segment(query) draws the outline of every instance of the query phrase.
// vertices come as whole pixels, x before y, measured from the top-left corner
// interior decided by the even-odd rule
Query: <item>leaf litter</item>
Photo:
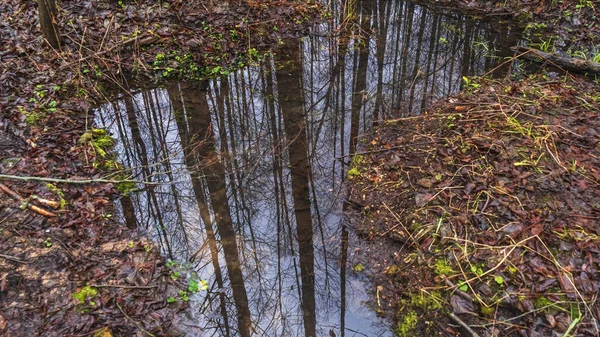
[[[482,80],[456,96],[437,103],[423,114],[386,121],[377,130],[358,168],[361,174],[351,178],[351,202],[363,210],[352,219],[358,229],[374,242],[386,242],[390,249],[375,248],[369,252],[373,279],[381,288],[376,296],[385,297],[385,304],[373,305],[384,315],[395,318],[401,331],[406,317],[417,312],[420,318],[416,328],[420,335],[455,335],[465,327],[482,336],[547,336],[569,333],[579,336],[598,336],[600,309],[596,300],[600,284],[598,270],[600,262],[600,119],[600,97],[596,85],[588,80],[568,76],[551,78],[541,75],[533,75],[528,78],[512,81]],[[440,304],[438,311],[423,303],[428,301]],[[416,304],[412,298],[424,295],[426,299]]]

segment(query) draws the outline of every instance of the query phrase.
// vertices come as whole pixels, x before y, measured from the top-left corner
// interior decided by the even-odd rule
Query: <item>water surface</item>
[[[364,304],[375,291],[363,273],[354,270],[360,262],[354,252],[363,245],[344,222],[345,183],[351,155],[360,145],[359,140],[382,119],[399,115],[421,113],[430,101],[458,92],[465,76],[480,75],[495,67],[499,59],[512,54],[509,49],[519,35],[508,26],[483,22],[398,0],[345,2],[334,9],[332,18],[314,28],[310,36],[283,42],[261,64],[247,67],[222,78],[196,83],[173,83],[161,88],[133,90],[96,109],[96,124],[109,130],[118,140],[118,160],[130,169],[135,179],[162,183],[151,188],[144,188],[120,199],[122,217],[128,226],[147,229],[160,245],[163,255],[189,265],[210,287],[192,298],[191,313],[208,336],[393,336],[389,323],[377,317],[373,309]]]

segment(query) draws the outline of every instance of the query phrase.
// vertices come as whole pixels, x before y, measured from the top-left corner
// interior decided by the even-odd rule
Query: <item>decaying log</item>
[[[595,74],[600,74],[600,63],[590,61],[573,57],[561,56],[557,54],[544,52],[533,48],[518,46],[510,48],[517,53],[522,53],[522,56],[530,60],[538,62],[546,62],[560,67],[566,70],[580,73]]]

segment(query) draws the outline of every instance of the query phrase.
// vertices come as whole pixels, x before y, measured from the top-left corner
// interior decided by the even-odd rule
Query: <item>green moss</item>
[[[362,155],[356,155],[352,157],[351,163],[351,167],[358,167],[363,162],[364,158]]]
[[[417,294],[410,294],[410,302],[412,306],[416,306],[428,310],[437,310],[442,308],[442,296],[440,292],[436,291],[430,292],[421,292]]]
[[[389,276],[392,276],[397,274],[400,272],[400,268],[396,265],[395,264],[390,266],[385,269],[385,274]]]
[[[495,308],[486,306],[487,305],[482,305],[481,308],[481,314],[485,316],[492,316],[495,312],[496,311]]]
[[[105,149],[111,148],[114,144],[114,140],[109,136],[103,136],[95,140],[94,145],[95,143],[95,146]]]
[[[555,303],[547,298],[547,297],[542,296],[538,298],[537,298],[534,304],[536,308],[536,309],[540,309],[545,308],[544,311],[548,311],[553,307],[558,307]]]
[[[45,116],[43,113],[35,111],[29,111],[23,110],[22,113],[26,116],[25,120],[28,125],[31,126],[37,125]]]
[[[136,188],[137,187],[135,182],[129,181],[125,182],[121,182],[116,184],[116,187],[118,191],[121,195],[128,195],[133,192]]]
[[[413,311],[409,311],[406,315],[404,315],[400,321],[397,329],[396,330],[396,336],[403,337],[414,336],[414,330],[416,329],[418,321],[418,317],[417,313]]]
[[[435,262],[434,270],[437,275],[442,275],[449,276],[454,274],[455,272],[447,260],[443,259],[440,259]]]
[[[353,168],[348,171],[348,178],[352,179],[353,178],[357,177],[361,175],[360,171],[356,168]]]
[[[73,298],[74,298],[79,301],[80,304],[84,304],[86,301],[90,300],[89,302],[90,306],[95,304],[91,299],[93,299],[98,293],[96,289],[88,285],[78,291],[72,294]]]
[[[86,132],[79,138],[78,143],[82,145],[90,143],[94,148],[100,157],[106,157],[108,151],[115,145],[115,141],[112,137],[108,135],[107,131],[102,129],[93,129],[90,131]]]

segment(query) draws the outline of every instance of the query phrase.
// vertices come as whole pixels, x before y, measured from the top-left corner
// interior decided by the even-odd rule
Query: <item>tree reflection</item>
[[[419,114],[432,100],[454,93],[460,88],[462,76],[483,74],[496,64],[489,56],[507,56],[515,31],[509,27],[494,27],[456,15],[444,15],[430,9],[400,0],[335,1],[332,19],[317,26],[310,37],[288,41],[262,64],[242,69],[224,78],[196,83],[173,83],[162,89],[133,92],[100,107],[97,112],[97,123],[107,128],[119,139],[118,158],[135,178],[160,183],[150,189],[144,189],[121,198],[121,215],[130,227],[148,230],[159,243],[164,254],[190,265],[211,286],[208,292],[191,299],[197,319],[208,335],[228,336],[351,335],[348,331],[369,336],[389,336],[391,331],[360,303],[367,299],[365,286],[349,266],[356,262],[352,253],[356,240],[343,221],[346,169],[362,138],[381,119],[402,114]]]
[[[313,231],[309,185],[311,167],[308,157],[308,148],[306,131],[304,95],[302,91],[302,66],[300,56],[300,43],[297,39],[288,42],[285,50],[278,51],[276,62],[276,75],[278,87],[278,101],[281,111],[287,143],[291,176],[292,197],[296,222],[296,232],[299,250],[301,277],[301,305],[303,316],[305,337],[316,337],[315,290]]]

